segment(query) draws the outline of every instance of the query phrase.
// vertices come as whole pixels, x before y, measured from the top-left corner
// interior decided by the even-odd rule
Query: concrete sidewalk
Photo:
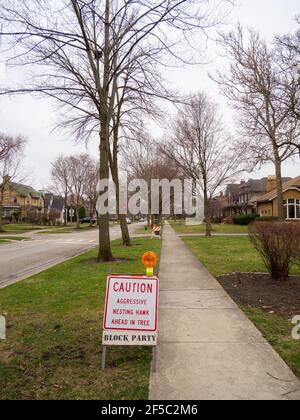
[[[265,340],[260,333],[225,292],[220,285],[191,253],[169,225],[165,225],[160,270],[160,305],[159,342],[157,352],[157,373],[151,374],[150,383],[150,400],[300,400],[300,383],[288,367]]]

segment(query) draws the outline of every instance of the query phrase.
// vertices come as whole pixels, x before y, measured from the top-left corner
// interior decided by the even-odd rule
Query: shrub
[[[242,215],[234,217],[234,223],[240,225],[248,225],[256,220],[259,216],[260,215],[254,214],[244,214],[246,215]]]
[[[287,280],[289,275],[291,264],[300,260],[300,225],[292,222],[282,222],[254,222],[249,228],[249,233],[250,239],[262,257],[270,273],[275,280]]]
[[[225,224],[229,224],[232,225],[234,224],[234,220],[233,216],[229,216],[225,218],[224,218],[222,222]]]
[[[51,225],[55,226],[57,222],[61,215],[60,211],[59,210],[55,208],[51,208],[49,214],[49,221],[53,224]]]

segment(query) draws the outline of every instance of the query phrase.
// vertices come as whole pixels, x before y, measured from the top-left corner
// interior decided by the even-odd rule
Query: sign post
[[[153,269],[149,265],[156,264],[157,258],[154,253],[145,253],[142,260],[147,267],[147,275],[109,275],[107,281],[106,298],[103,325],[103,332],[102,343],[103,347],[102,358],[102,369],[105,369],[106,362],[107,346],[153,346],[153,358],[152,369],[156,370],[156,355],[158,320],[158,305],[159,281],[157,277],[153,276]]]

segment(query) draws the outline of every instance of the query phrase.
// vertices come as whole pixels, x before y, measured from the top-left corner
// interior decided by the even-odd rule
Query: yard
[[[129,261],[100,265],[95,263],[96,249],[0,291],[0,314],[6,314],[8,325],[8,341],[0,341],[0,399],[148,399],[148,385],[151,356],[151,349],[141,347],[109,348],[107,371],[101,372],[101,336],[106,280],[109,269],[116,273],[144,273],[140,258],[145,251],[152,250],[159,253],[161,242],[141,238],[135,241],[132,248],[123,248],[120,241],[113,241],[113,250],[116,257],[121,260],[129,257]]]
[[[33,231],[37,231],[37,233],[53,234],[66,233],[78,232],[78,230],[94,229],[97,229],[97,225],[90,226],[90,224],[81,224],[77,230],[76,224],[68,224],[67,228],[63,225],[55,226],[35,225],[24,223],[18,224],[7,224],[3,226],[3,232],[0,232],[0,239],[2,239],[1,234],[15,234],[22,233],[20,234],[28,233]]]
[[[45,230],[41,232],[35,232],[38,234],[62,234],[77,233],[83,231],[93,230],[98,229],[98,225],[94,225],[90,226],[89,224],[83,224],[85,225],[80,225],[79,228],[75,228],[77,227],[73,225],[74,226],[64,227],[65,226],[57,227],[53,227],[48,230]],[[44,228],[47,229],[47,227]]]
[[[31,231],[39,230],[52,229],[55,227],[50,226],[34,225],[26,223],[21,223],[19,224],[7,224],[3,225],[3,232],[0,233],[4,233],[13,234],[32,232]]]
[[[286,282],[274,282],[267,273],[263,261],[247,237],[215,237],[211,238],[199,237],[188,237],[183,240],[198,258],[219,281],[225,289],[258,328],[269,342],[300,379],[300,343],[291,337],[292,327],[291,320],[293,316],[300,315],[300,266],[294,266],[291,273],[293,276]],[[264,274],[250,274],[252,273],[266,273]]]
[[[212,233],[223,234],[248,234],[248,226],[244,226],[228,224],[213,224],[212,229]],[[183,222],[169,221],[171,225],[178,234],[201,234],[205,233],[206,228],[205,224],[195,226],[191,226],[187,225]]]
[[[13,237],[9,236],[0,236],[0,244],[3,243],[11,243],[13,241],[27,241],[31,239],[24,237],[11,236]]]

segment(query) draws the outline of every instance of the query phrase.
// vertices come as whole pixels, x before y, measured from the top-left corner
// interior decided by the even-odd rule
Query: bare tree
[[[232,139],[225,132],[221,119],[218,114],[216,106],[205,93],[199,93],[189,99],[189,103],[180,110],[177,118],[170,134],[170,138],[166,145],[161,146],[161,152],[164,153],[176,162],[186,176],[196,182],[201,179],[203,186],[203,192],[206,227],[206,235],[211,237],[211,213],[210,204],[211,200],[218,189],[232,180],[241,170],[241,154],[232,147]]]
[[[24,138],[20,136],[14,138],[0,133],[0,231],[4,230],[3,229],[3,204],[5,195],[8,191],[10,182],[17,178],[21,176],[20,166],[21,167],[22,156],[26,142]]]
[[[246,157],[247,151],[254,164],[272,161],[275,167],[277,182],[277,196],[278,216],[283,219],[282,166],[282,162],[291,157],[295,150],[292,144],[299,134],[299,121],[291,117],[290,108],[290,90],[283,87],[293,83],[292,69],[283,70],[276,59],[276,54],[268,48],[266,42],[261,39],[260,35],[252,30],[248,31],[248,41],[245,37],[243,29],[239,26],[237,30],[221,36],[220,41],[226,52],[227,56],[231,62],[228,72],[219,72],[215,79],[219,84],[223,93],[229,100],[233,108],[239,116],[239,131],[243,130],[246,139],[241,145]]]
[[[300,56],[300,27],[296,32],[295,34],[289,34],[281,36],[277,36],[276,39],[278,43],[279,43],[289,50],[294,57],[296,56],[298,60],[294,63],[295,65],[298,61]],[[300,16],[297,16],[296,19],[297,22],[300,26]]]
[[[196,55],[196,47],[200,39],[192,36],[200,30],[206,31],[209,27],[217,25],[224,17],[218,6],[221,2],[231,4],[231,0],[214,1],[212,6],[207,1],[181,0],[162,0],[158,2],[153,0],[133,1],[123,0],[109,1],[58,0],[51,2],[44,0],[3,0],[0,9],[1,34],[11,45],[9,60],[10,65],[29,65],[34,72],[34,77],[26,83],[26,88],[8,88],[5,93],[20,93],[35,92],[54,99],[64,108],[62,114],[67,116],[63,125],[71,125],[80,137],[83,128],[99,132],[100,170],[100,180],[109,179],[109,128],[115,106],[117,81],[122,79],[128,67],[128,59],[147,53],[151,54],[152,60],[165,64],[178,61],[191,62]],[[113,259],[110,245],[109,224],[109,214],[101,214],[99,233],[99,260],[109,261]],[[183,45],[192,49],[191,54],[182,55]],[[151,85],[145,94],[152,96]]]
[[[90,158],[90,160],[87,165],[88,165],[85,180],[84,191],[84,195],[85,201],[87,205],[89,214],[91,221],[92,225],[92,219],[96,212],[96,208],[98,197],[97,187],[98,181],[99,166],[97,162]]]
[[[125,169],[130,179],[141,179],[147,182],[148,186],[148,228],[152,227],[155,216],[159,217],[162,213],[163,199],[161,193],[159,202],[160,214],[156,215],[152,214],[152,180],[166,180],[170,181],[181,178],[182,174],[177,164],[166,155],[161,152],[159,143],[154,140],[146,131],[141,129],[136,135],[134,142],[130,141],[130,147],[123,147],[122,152],[124,169]],[[171,193],[171,201],[172,207],[171,212],[175,208],[174,197]]]
[[[71,183],[71,191],[73,198],[75,207],[76,217],[76,225],[79,229],[80,221],[79,212],[84,200],[83,200],[85,189],[87,182],[87,178],[90,166],[90,156],[86,154],[82,154],[77,156],[68,156],[68,166],[70,175]]]
[[[61,215],[61,214],[60,210],[54,208],[50,208],[49,215],[48,214],[49,220],[52,224],[54,227],[56,224],[58,219],[60,219]]]
[[[15,137],[9,136],[3,133],[0,133],[0,163],[2,160],[2,162],[7,158],[5,157],[10,157],[14,155],[14,154],[18,154],[23,148],[25,144],[25,142],[24,137],[20,136]]]
[[[275,47],[276,57],[284,73],[291,73],[292,78],[285,80],[282,88],[290,95],[285,99],[287,100],[286,105],[290,107],[291,115],[291,121],[299,121],[300,117],[300,29],[294,34],[290,34],[282,36],[277,36],[275,39]],[[293,147],[297,148],[300,156],[300,135],[298,131],[298,136],[292,137],[286,140]],[[300,25],[300,16],[296,19]]]
[[[51,173],[52,178],[54,187],[56,191],[64,197],[64,206],[65,210],[64,215],[64,225],[67,226],[67,221],[68,195],[72,188],[72,181],[69,163],[69,158],[61,155],[50,165],[52,166]]]

